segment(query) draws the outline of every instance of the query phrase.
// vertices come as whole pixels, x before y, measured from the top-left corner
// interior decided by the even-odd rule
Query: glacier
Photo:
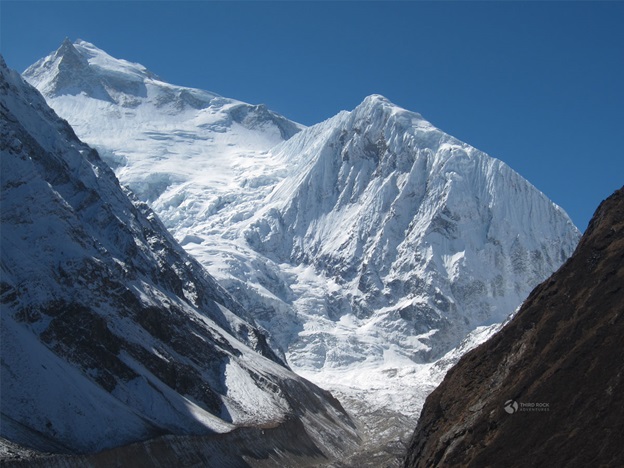
[[[558,268],[574,249],[581,235],[564,211],[507,165],[441,131],[417,113],[405,110],[379,95],[367,96],[358,107],[308,128],[266,109],[205,91],[168,84],[141,65],[117,59],[84,40],[65,41],[60,48],[24,71],[24,78],[40,90],[52,108],[72,125],[79,137],[98,150],[120,180],[155,211],[172,234],[253,316],[270,334],[269,343],[277,353],[283,351],[289,366],[297,373],[339,395],[345,406],[373,428],[389,415],[415,420],[426,396],[460,352],[484,339],[514,312],[532,288]]]

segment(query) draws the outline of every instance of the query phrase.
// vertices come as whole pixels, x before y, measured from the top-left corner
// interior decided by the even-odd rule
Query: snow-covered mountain
[[[1,265],[1,437],[28,447],[53,452],[93,452],[165,434],[224,434],[242,426],[275,428],[286,422],[300,431],[297,435],[316,448],[318,457],[331,457],[358,441],[349,417],[330,394],[294,374],[267,344],[266,336],[243,307],[179,246],[147,204],[129,198],[98,153],[78,139],[70,126],[48,107],[43,97],[0,59]],[[256,445],[271,448],[273,442],[258,435]]]
[[[522,301],[530,289],[564,261],[577,243],[578,232],[565,213],[505,164],[440,131],[417,114],[399,108],[381,96],[372,95],[352,112],[346,112],[304,131],[272,150],[275,157],[296,166],[291,175],[278,184],[243,233],[252,247],[278,263],[309,266],[335,284],[334,291],[328,291],[326,303],[311,313],[338,324],[357,322],[357,329],[369,329],[380,338],[377,348],[365,345],[370,339],[347,336],[352,355],[335,342],[322,344],[323,336],[314,333],[306,335],[307,349],[315,343],[327,351],[324,358],[313,363],[305,356],[290,355],[291,361],[304,367],[334,367],[384,354],[389,348],[415,362],[428,362],[451,349],[476,327],[503,321]],[[363,346],[369,348],[364,355],[356,350]]]
[[[123,183],[131,186],[139,198],[150,202],[168,225],[187,223],[229,201],[218,196],[230,192],[232,184],[240,184],[247,171],[254,172],[265,165],[265,151],[299,131],[302,127],[270,111],[263,105],[254,106],[209,92],[167,84],[141,65],[113,58],[90,43],[80,40],[72,44],[67,38],[56,52],[34,64],[24,73],[24,77],[52,102],[60,116],[71,117],[70,123],[87,143],[96,143],[103,159],[117,171]],[[265,184],[262,180],[250,180],[245,182],[248,189]],[[200,192],[204,186],[213,187],[208,194]]]
[[[440,380],[428,371],[435,361],[459,346],[470,332],[473,339],[512,313],[535,285],[553,272],[572,252],[580,235],[566,214],[508,166],[437,129],[418,114],[404,110],[378,95],[369,96],[355,109],[306,129],[264,109],[199,91],[165,84],[142,66],[115,59],[80,39],[73,44],[65,42],[60,49],[30,67],[23,76],[41,90],[52,107],[73,126],[80,137],[99,150],[121,179],[159,214],[172,234],[268,329],[293,369],[316,382],[337,391],[359,411],[364,398],[372,405],[416,417],[427,392]],[[182,96],[201,96],[202,105],[189,105]]]

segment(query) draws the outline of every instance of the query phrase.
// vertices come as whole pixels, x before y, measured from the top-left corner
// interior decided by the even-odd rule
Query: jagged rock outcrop
[[[427,398],[405,462],[405,467],[460,466],[486,467],[491,466],[623,466],[624,462],[624,362],[622,356],[622,343],[624,339],[624,188],[617,191],[600,205],[572,257],[554,274],[535,289],[512,321],[483,345],[468,353],[449,371],[441,385]]]

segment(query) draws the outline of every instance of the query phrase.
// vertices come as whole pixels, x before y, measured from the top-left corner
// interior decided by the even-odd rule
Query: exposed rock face
[[[600,205],[573,256],[550,278],[533,291],[515,318],[490,340],[466,355],[448,373],[444,381],[427,399],[408,451],[405,467],[454,466],[624,466],[624,359],[621,354],[624,335],[624,187]]]
[[[66,122],[58,118],[39,93],[8,68],[0,56],[0,142],[2,225],[0,300],[1,306],[1,437],[30,448],[57,453],[90,453],[167,434],[182,435],[227,434],[239,426],[276,427],[293,420],[316,451],[330,458],[357,441],[350,419],[333,396],[292,373],[267,343],[266,336],[241,305],[178,245],[146,203],[131,200],[96,151],[80,141]],[[260,452],[271,449],[272,440],[259,441]]]

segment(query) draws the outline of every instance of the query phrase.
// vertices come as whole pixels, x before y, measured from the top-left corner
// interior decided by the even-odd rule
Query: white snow
[[[90,73],[77,68],[66,89],[57,85],[58,59],[54,54],[27,70],[24,75],[43,92],[52,107],[72,124],[80,138],[96,147],[121,180],[157,212],[169,230],[270,332],[275,342],[284,348],[292,369],[326,388],[413,416],[448,367],[442,365],[467,336],[478,337],[480,328],[501,322],[518,306],[532,288],[557,268],[574,249],[580,235],[565,213],[508,166],[437,129],[418,114],[402,109],[379,95],[368,96],[354,111],[343,113],[307,129],[263,109],[209,93],[164,84],[141,66],[114,59],[90,44],[78,40],[73,47],[91,67]],[[86,91],[101,87],[112,97],[108,101],[72,91],[77,76],[90,80]],[[232,385],[230,392],[263,406],[262,397]],[[189,106],[187,95],[195,95],[202,105]],[[127,83],[107,82],[111,74]],[[228,375],[238,375],[236,366],[228,366]],[[141,93],[128,84],[142,82]],[[240,415],[251,410],[250,405],[240,407]]]
[[[225,374],[225,383],[227,390],[225,403],[228,411],[232,418],[245,425],[256,424],[264,424],[275,421],[274,411],[275,401],[275,397],[265,390],[261,390],[257,385],[257,382],[252,379],[249,374],[249,370],[242,367],[234,359],[226,365]],[[287,414],[288,403],[282,399],[283,415]]]
[[[54,354],[38,340],[32,332],[11,318],[11,311],[4,307],[1,315],[2,353],[2,377],[1,384],[3,421],[2,426],[2,437],[39,448],[50,447],[56,445],[42,434],[37,437],[34,428],[44,428],[54,434],[54,439],[62,446],[94,451],[121,443],[129,439],[137,440],[146,436],[146,426],[140,415],[128,410],[126,406],[82,374],[76,368]],[[98,419],[94,425],[94,414]]]

